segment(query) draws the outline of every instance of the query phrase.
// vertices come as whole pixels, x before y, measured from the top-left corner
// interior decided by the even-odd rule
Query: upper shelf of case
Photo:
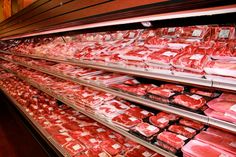
[[[4,40],[47,34],[78,30],[82,30],[100,27],[134,23],[146,21],[150,21],[167,20],[166,24],[170,24],[169,19],[182,19],[202,16],[213,17],[213,21],[223,19],[225,22],[231,19],[231,22],[235,20],[234,18],[214,18],[214,16],[206,16],[209,15],[222,15],[232,13],[235,15],[236,11],[236,6],[235,1],[231,0],[226,1],[222,0],[214,0],[210,1],[200,0],[190,0],[186,1],[182,0],[145,0],[141,1],[131,0],[128,1],[124,0],[92,0],[88,1],[84,0],[80,1],[72,0],[41,0],[34,3],[0,24],[0,39]],[[204,20],[203,23],[209,23],[209,20]],[[176,25],[175,22],[170,25]],[[201,23],[198,19],[198,23]]]

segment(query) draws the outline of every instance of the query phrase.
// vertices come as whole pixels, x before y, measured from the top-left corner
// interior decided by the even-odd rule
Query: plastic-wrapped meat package
[[[183,28],[182,32],[180,36],[182,37],[180,38],[185,38],[188,42],[188,38],[189,40],[193,39],[191,40],[196,39],[203,39],[205,40],[210,37],[210,28],[207,26],[189,26],[187,27],[183,27]]]
[[[163,48],[167,48],[168,46],[168,41],[169,43],[170,39],[165,39],[154,36],[155,37],[152,37],[148,38],[145,42],[145,46],[151,49],[155,49],[159,48],[157,49]]]
[[[200,130],[204,127],[204,125],[198,122],[192,120],[186,119],[182,119],[178,122],[181,124],[185,126],[190,127],[199,131]]]
[[[83,146],[78,140],[74,140],[72,141],[71,141],[64,145],[63,148],[64,148],[68,151],[71,156],[73,156],[84,151],[85,150],[85,146]]]
[[[220,97],[219,98],[223,100],[227,100],[226,101],[228,100],[236,102],[236,94],[228,93],[224,93],[226,92],[222,93]]]
[[[207,74],[216,75],[227,76],[236,78],[236,61],[228,60],[212,60],[210,61],[205,65],[204,70]]]
[[[125,112],[125,114],[136,117],[142,119],[146,118],[153,115],[153,113],[149,112],[138,107],[134,107],[127,109]]]
[[[172,84],[163,84],[159,87],[166,89],[169,89],[175,92],[177,92],[182,93],[185,89],[185,87],[180,85]]]
[[[219,26],[221,27],[213,27],[213,32],[212,39],[215,40],[226,40],[235,39],[235,26],[221,26],[223,27]]]
[[[146,148],[140,145],[137,146],[130,150],[125,153],[125,157],[153,157],[151,156],[155,154],[155,152],[153,152],[153,151]],[[161,157],[162,157],[162,155],[158,156]]]
[[[126,39],[133,39],[138,37],[140,33],[140,30],[128,30],[130,31],[126,31],[123,35],[123,38]]]
[[[158,73],[170,75],[172,74],[171,69],[172,71],[172,66],[166,65],[162,65],[149,62],[144,62],[146,63],[145,70],[150,71],[148,72]]]
[[[151,94],[166,98],[169,98],[175,94],[175,92],[169,89],[167,89],[159,87],[155,87],[148,89],[148,91],[147,92]]]
[[[125,85],[136,85],[140,84],[140,82],[134,78],[132,78],[128,80],[123,82]]]
[[[169,65],[170,67],[170,62],[179,52],[178,50],[166,49],[161,49],[159,50],[158,50],[149,54],[146,59],[145,62],[149,62],[159,65],[157,64],[163,65],[167,65],[165,66]]]
[[[221,43],[217,42],[214,47],[209,50],[211,51],[208,51],[208,53],[211,57],[211,58],[219,60],[236,60],[236,56],[234,48],[231,47],[227,44],[229,43]]]
[[[209,61],[209,57],[207,55],[201,54],[191,52],[184,52],[177,54],[171,61],[171,63],[174,67],[191,71],[200,73],[203,72],[205,64]]]
[[[108,45],[106,49],[105,47],[101,52],[97,54],[94,58],[96,62],[105,63],[110,62],[110,59],[112,55],[118,53],[121,48],[121,46],[112,44],[113,45]]]
[[[164,131],[157,135],[157,140],[159,140],[167,144],[177,150],[183,147],[187,138],[181,135],[176,134],[168,131]]]
[[[229,99],[227,100],[223,100],[219,98],[215,98],[217,99],[211,100],[211,101],[207,103],[208,107],[214,110],[215,111],[219,112],[226,113],[233,115],[235,115],[236,117],[236,101],[233,101]]]
[[[218,119],[225,121],[232,122],[232,123],[236,123],[236,119],[235,115],[233,115],[228,113],[218,112],[213,110],[209,108],[204,111],[204,112],[207,116]]]
[[[187,155],[193,157],[205,157],[207,153],[207,156],[216,157],[222,157],[220,156],[228,157],[232,157],[236,156],[232,154],[221,149],[219,149],[215,147],[205,143],[201,142],[197,140],[191,140],[190,142],[185,145],[182,149],[184,156]]]
[[[62,146],[66,145],[67,143],[73,140],[73,139],[67,132],[63,132],[63,133],[56,134],[52,136],[55,141],[56,141]]]
[[[191,128],[180,125],[174,124],[175,125],[171,125],[168,129],[170,131],[184,136],[188,138],[192,138],[195,134],[196,136],[196,130],[195,130]]]
[[[182,31],[182,28],[180,27],[171,27],[167,28],[163,28],[161,29],[162,35],[164,38],[175,38],[179,37]]]
[[[236,136],[231,133],[220,130],[212,127],[209,127],[206,131],[210,133],[221,137],[229,140],[236,141]]]
[[[175,104],[180,105],[187,108],[194,110],[198,110],[202,108],[206,103],[206,101],[202,96],[194,94],[193,95],[183,94],[179,94],[181,95],[174,96],[174,98],[172,102]]]
[[[149,122],[155,126],[160,127],[158,128],[163,128],[167,126],[168,126],[170,121],[174,121],[178,119],[179,117],[177,115],[165,113],[166,112],[161,112],[159,113],[155,116],[153,116],[149,117]]]
[[[130,116],[126,114],[121,114],[117,116],[112,119],[112,122],[118,125],[126,128],[130,128],[135,126],[142,122],[142,120],[132,116]]]
[[[218,148],[231,153],[235,155],[236,157],[236,141],[230,140],[220,136],[215,135],[205,131],[202,131],[202,132],[195,136],[195,139],[214,146]]]
[[[159,128],[155,127],[156,126],[151,125],[148,123],[142,122],[144,123],[140,123],[133,128],[132,130],[146,137],[147,138],[148,138],[159,132]]]
[[[147,91],[146,93],[146,88],[142,87],[138,86],[140,85],[135,86],[131,86],[123,84],[113,84],[111,85],[110,86],[110,87],[115,89],[122,90],[122,91],[130,93],[138,96],[142,96],[146,95]]]
[[[199,73],[200,72],[196,72],[183,69],[176,68],[172,68],[172,71],[175,76],[185,77],[194,78],[201,78],[199,79],[203,78],[204,75],[205,77],[205,72],[204,71]]]
[[[219,93],[212,91],[204,89],[195,88],[191,88],[190,91],[190,93],[194,94],[198,94],[199,95],[208,97],[213,98],[219,96]]]
[[[109,154],[113,156],[114,156],[120,153],[121,152],[123,147],[122,144],[121,144],[114,140],[108,140],[106,141],[102,141],[100,145],[100,146],[102,149],[103,150]]]
[[[156,36],[156,34],[158,31],[159,30],[149,29],[144,29],[140,34],[139,38],[137,39],[140,40],[145,40],[149,38],[150,37]]]

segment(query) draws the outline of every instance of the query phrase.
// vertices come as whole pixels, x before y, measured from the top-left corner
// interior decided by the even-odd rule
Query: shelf
[[[137,137],[118,127],[113,124],[105,119],[97,116],[97,115],[93,113],[89,113],[85,110],[79,107],[72,103],[68,100],[60,96],[49,89],[46,88],[39,85],[35,82],[14,72],[0,65],[0,67],[8,71],[9,72],[14,74],[21,79],[27,82],[31,85],[40,90],[55,98],[71,107],[89,117],[115,131],[142,145],[154,151],[167,157],[177,157],[177,156],[156,146]]]
[[[74,78],[60,74],[54,73],[48,70],[33,66],[31,66],[21,63],[9,60],[2,57],[0,57],[1,58],[13,63],[27,67],[56,77],[66,80],[70,81],[98,90],[110,93],[118,97],[120,97],[126,100],[140,104],[151,108],[167,112],[179,115],[183,117],[189,118],[204,123],[208,125],[213,126],[220,128],[224,130],[227,130],[231,132],[236,132],[236,124],[231,123],[224,121],[208,117],[207,116],[196,113],[186,110],[160,103],[147,99],[129,94],[111,89],[103,85],[99,84],[95,84],[88,81],[83,80]]]
[[[12,97],[3,89],[1,87],[2,92],[7,96],[20,112],[34,128],[44,139],[55,151],[56,153],[57,151],[58,156],[70,157],[70,156],[61,146],[57,144],[57,141],[56,143],[47,132],[35,121],[25,110],[25,108],[24,108]]]

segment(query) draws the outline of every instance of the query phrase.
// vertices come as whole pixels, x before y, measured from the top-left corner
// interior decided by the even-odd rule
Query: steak
[[[152,88],[151,88],[147,91],[148,93],[156,95],[161,97],[168,98],[174,95],[175,94],[172,90],[159,87],[154,87]]]
[[[172,84],[163,84],[159,87],[163,88],[173,90],[173,91],[182,93],[184,90],[184,86]]]
[[[100,145],[103,150],[109,154],[113,156],[114,156],[121,152],[122,151],[122,147],[124,147],[119,143],[114,140],[105,140],[107,141],[103,141]]]
[[[188,138],[192,138],[195,134],[196,136],[196,130],[195,130],[191,128],[180,125],[174,124],[176,125],[172,125],[167,129],[170,131],[184,136]]]
[[[195,94],[197,94],[203,96],[209,97],[213,97],[217,96],[217,93],[205,90],[196,88],[191,88],[190,93]]]
[[[121,114],[117,116],[112,119],[112,123],[113,122],[121,126],[128,128],[134,127],[135,126],[142,122],[142,120],[135,117],[124,114]]]
[[[146,148],[140,145],[139,145],[130,150],[126,152],[124,156],[127,157],[153,157],[151,156],[155,154],[155,152],[153,152],[153,151]],[[160,157],[162,157],[161,154]]]
[[[153,113],[149,112],[138,107],[134,107],[132,108],[131,108],[125,111],[125,115],[126,113],[127,115],[136,117],[140,119],[143,119],[153,115]]]
[[[164,127],[168,126],[169,122],[172,121],[179,119],[177,118],[179,117],[173,114],[169,114],[164,112],[161,112],[159,113],[155,116],[153,116],[149,117],[149,122],[154,125],[160,128],[164,128]]]
[[[198,122],[192,120],[186,119],[182,119],[178,122],[183,125],[197,130],[201,130],[204,126],[204,125]]]
[[[135,126],[134,130],[141,134],[142,135],[146,137],[150,137],[157,133],[158,131],[159,133],[159,129],[156,127],[147,123],[140,123],[136,126]]]

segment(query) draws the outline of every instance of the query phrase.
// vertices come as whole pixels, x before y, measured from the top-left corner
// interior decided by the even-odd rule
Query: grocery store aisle
[[[18,116],[11,110],[13,109],[7,105],[10,105],[3,96],[0,92],[0,157],[33,157],[31,156],[38,157],[46,157],[48,156],[26,128],[25,128],[24,124],[20,121]]]

